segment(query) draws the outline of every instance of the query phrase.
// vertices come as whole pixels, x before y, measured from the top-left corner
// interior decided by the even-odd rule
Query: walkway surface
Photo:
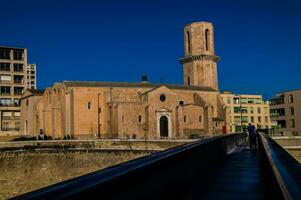
[[[202,185],[195,185],[184,199],[268,199],[268,194],[265,181],[264,180],[262,170],[260,164],[259,153],[256,151],[252,151],[245,145],[237,148],[237,149],[227,156],[225,160],[218,169],[216,173],[211,177],[206,186]]]

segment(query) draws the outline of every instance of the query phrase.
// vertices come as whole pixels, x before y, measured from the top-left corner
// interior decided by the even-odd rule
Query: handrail
[[[294,159],[291,155],[272,139],[270,137],[260,133],[260,140],[263,147],[266,158],[268,161],[269,166],[272,171],[282,195],[284,199],[296,199],[300,198],[301,191],[301,187],[300,180],[297,180],[297,177],[301,175],[301,166],[296,159]]]
[[[109,195],[110,199],[125,197],[127,198],[134,199],[145,197],[149,198],[158,196],[159,195],[164,196],[170,195],[170,192],[180,192],[195,180],[200,181],[196,175],[198,173],[205,177],[210,169],[214,168],[216,164],[226,156],[228,152],[238,144],[243,142],[244,138],[243,134],[230,134],[232,135],[219,136],[212,138],[201,140],[186,144],[140,158],[117,165],[95,172],[46,187],[14,198],[15,199],[79,199],[91,197],[94,195]]]

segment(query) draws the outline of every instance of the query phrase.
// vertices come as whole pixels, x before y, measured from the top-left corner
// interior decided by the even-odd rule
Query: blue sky
[[[38,87],[43,88],[64,80],[115,81],[128,81],[133,82],[140,81],[141,73],[146,73],[150,82],[158,83],[160,82],[182,84],[182,67],[177,60],[183,56],[183,28],[186,24],[196,21],[209,21],[213,23],[215,28],[215,50],[217,55],[221,57],[218,66],[220,90],[230,90],[237,93],[263,94],[265,98],[270,98],[277,92],[290,89],[301,88],[301,61],[300,57],[301,37],[301,3],[297,0],[275,1],[267,0],[254,0],[250,1],[236,0],[214,0],[208,1],[194,0],[176,1],[142,0],[116,1],[102,0],[56,0],[50,1],[20,0],[0,1],[0,45],[8,45],[28,48],[29,55],[28,59],[29,63],[36,63],[38,68]]]

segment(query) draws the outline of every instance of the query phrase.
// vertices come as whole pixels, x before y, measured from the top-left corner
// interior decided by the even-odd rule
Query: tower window
[[[139,120],[138,118],[139,124],[142,120],[142,119],[141,115],[139,115]]]
[[[188,121],[186,120],[186,116],[184,116],[184,122]]]
[[[294,102],[293,99],[293,95],[289,95],[289,103],[293,103]]]
[[[179,101],[180,106],[181,105],[184,105],[184,101]]]
[[[91,102],[88,102],[88,109],[91,109]]]
[[[199,121],[201,124],[202,120],[202,116],[199,116]]]
[[[187,80],[187,84],[190,85],[190,77],[188,77]]]
[[[187,48],[189,54],[191,50],[190,45],[190,34],[187,30],[186,35],[187,33]]]
[[[208,52],[209,48],[209,29],[206,29],[205,32],[205,41],[206,49]]]

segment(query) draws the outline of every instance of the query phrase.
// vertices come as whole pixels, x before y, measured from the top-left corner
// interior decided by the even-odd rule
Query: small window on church
[[[199,116],[199,121],[201,124],[202,120],[202,116]]]
[[[188,77],[187,80],[187,84],[190,85],[190,77]]]
[[[140,115],[139,115],[139,119],[138,120],[140,124],[142,120],[142,116]]]
[[[188,121],[187,120],[185,115],[184,118],[184,122]]]
[[[91,109],[91,102],[88,102],[88,109]]]
[[[205,41],[206,49],[208,52],[209,48],[209,31],[207,28],[205,31]]]
[[[180,106],[181,105],[184,105],[184,101],[179,101]]]
[[[163,103],[166,99],[165,95],[161,94],[163,95],[160,95],[160,99]]]
[[[191,50],[190,45],[190,33],[187,31],[186,35],[187,33],[187,50],[189,54]]]

